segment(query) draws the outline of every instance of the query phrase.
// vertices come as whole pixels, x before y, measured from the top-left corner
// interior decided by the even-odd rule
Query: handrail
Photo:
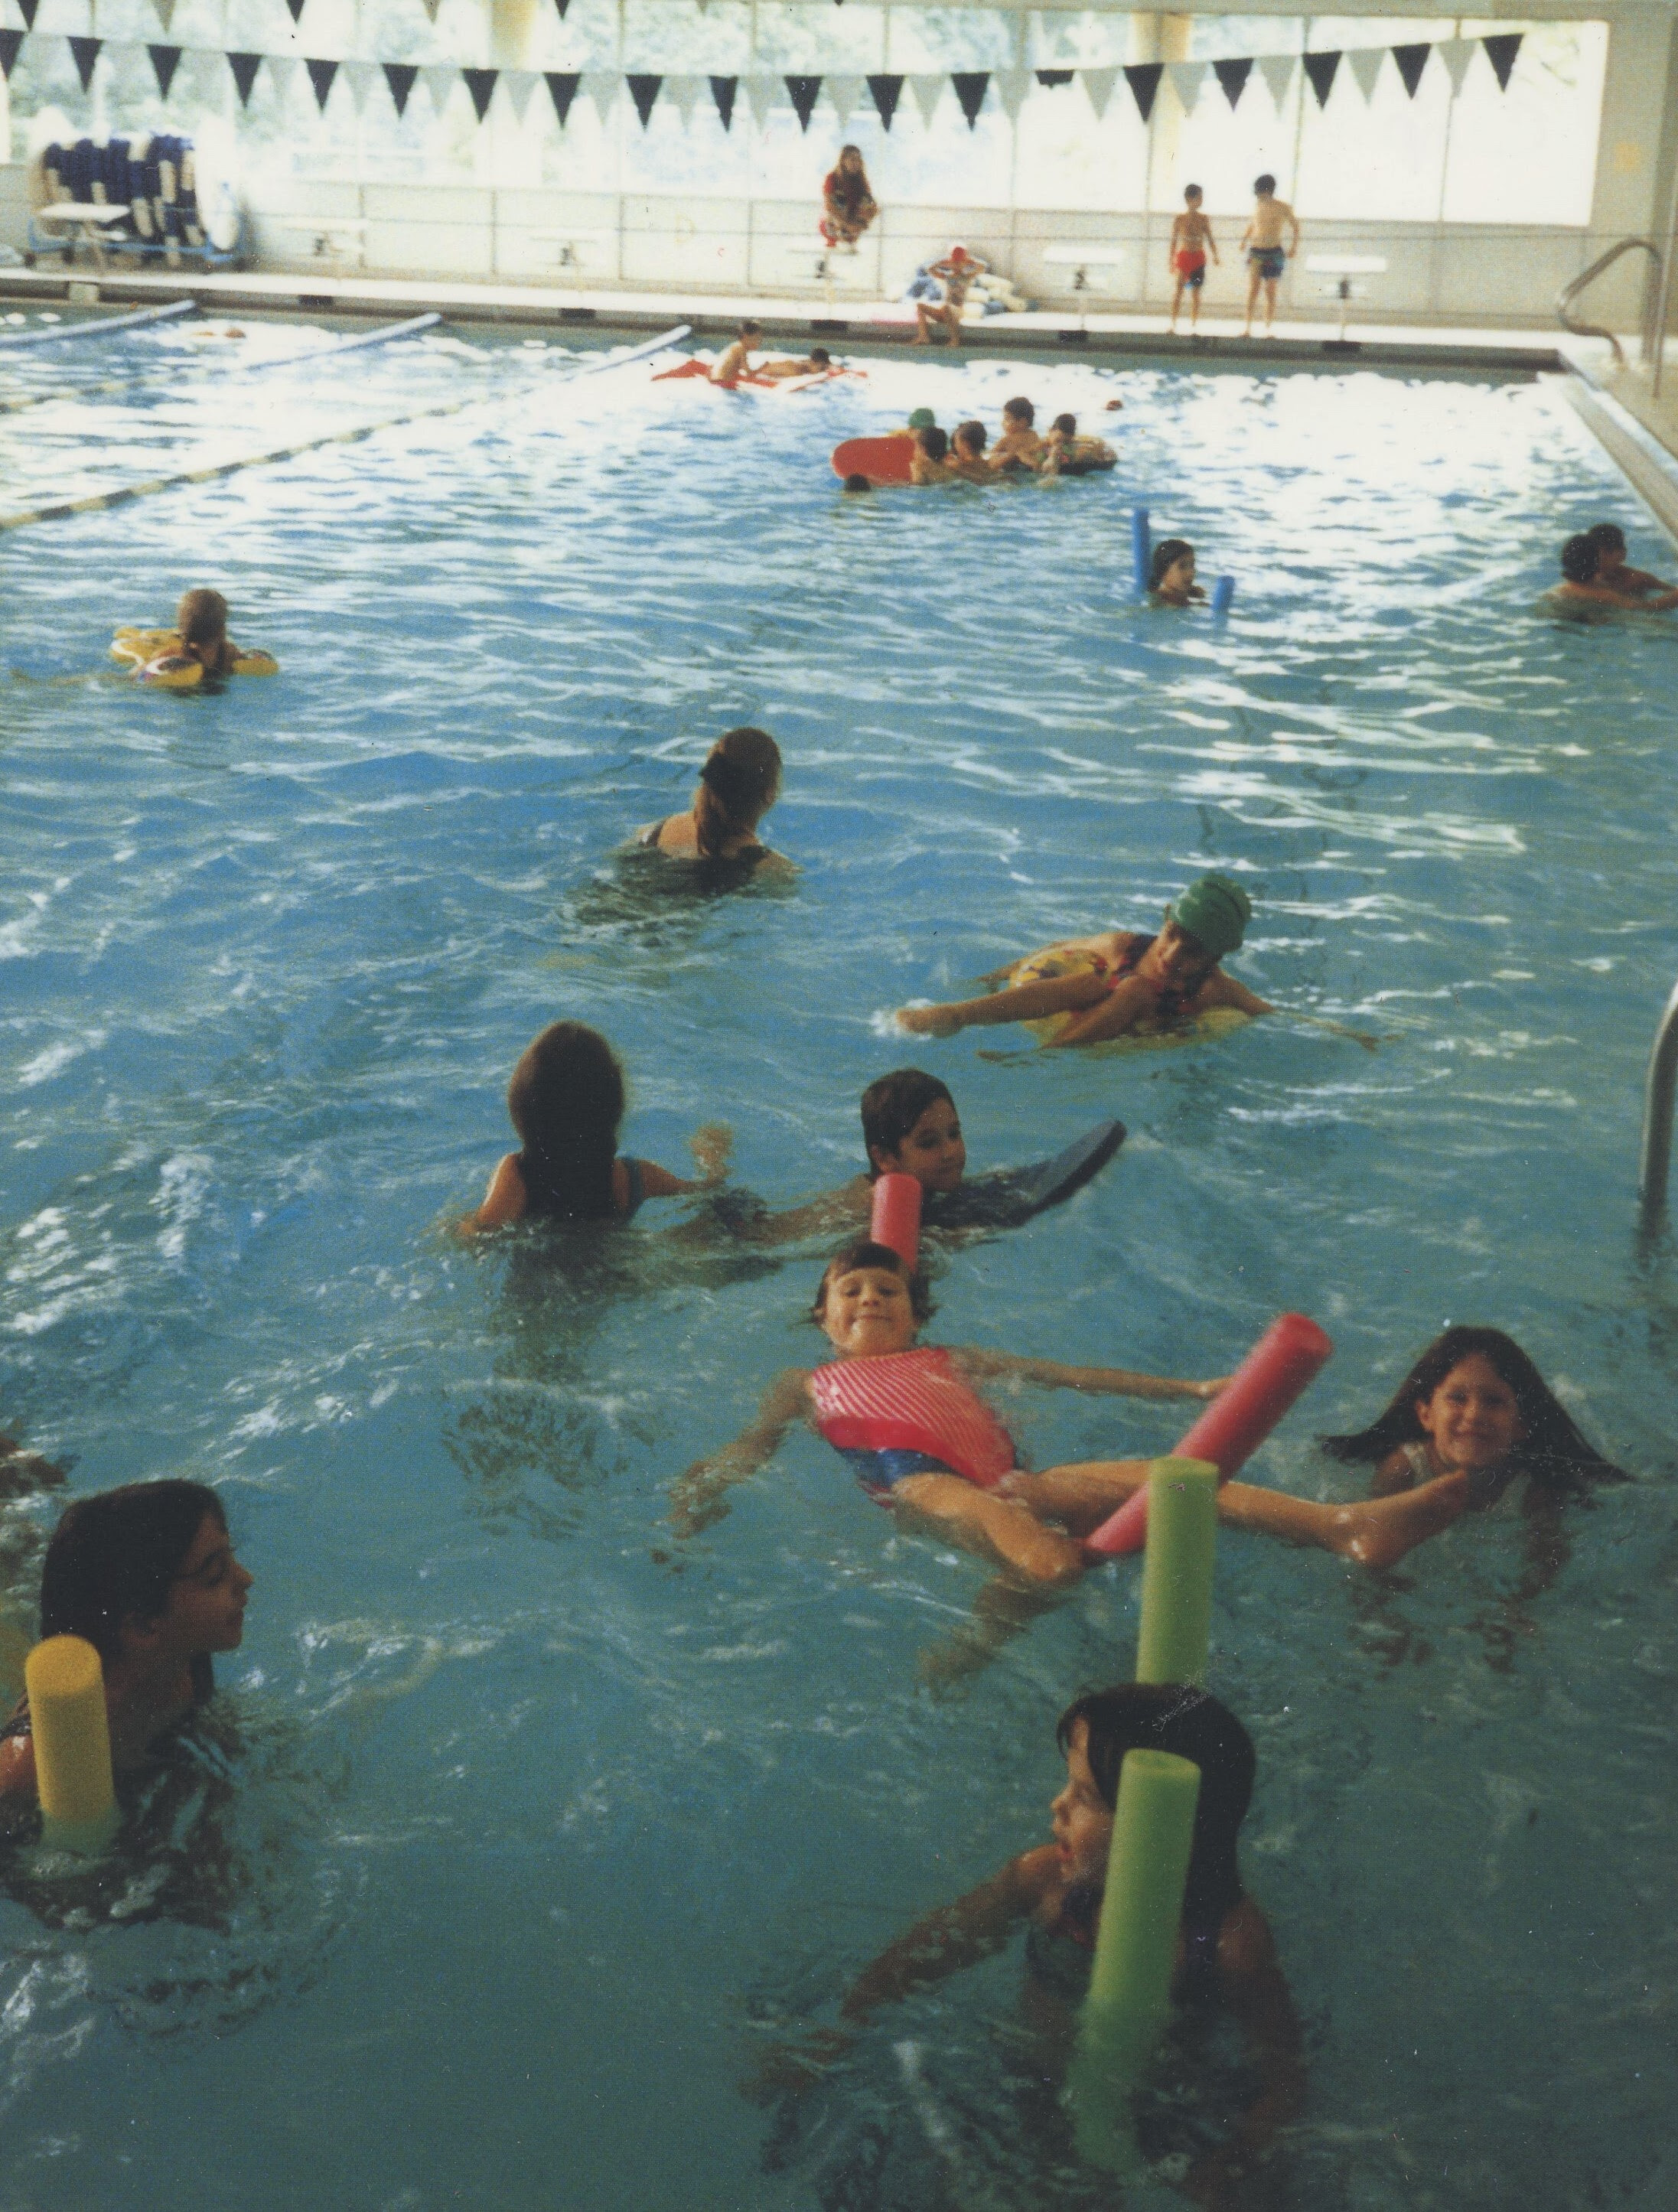
[[[1678,985],[1675,985],[1661,1018],[1649,1060],[1641,1148],[1640,1197],[1642,1226],[1646,1232],[1657,1226],[1665,1209],[1673,1133],[1675,1095],[1678,1093]]]
[[[1574,335],[1605,338],[1610,343],[1617,366],[1625,367],[1625,355],[1616,335],[1604,327],[1585,324],[1573,319],[1570,312],[1573,301],[1593,281],[1626,252],[1637,249],[1649,253],[1659,270],[1664,268],[1664,257],[1654,240],[1640,236],[1629,236],[1619,240],[1561,289],[1556,300],[1556,315],[1563,328]],[[1643,338],[1645,358],[1651,348],[1646,307]]]

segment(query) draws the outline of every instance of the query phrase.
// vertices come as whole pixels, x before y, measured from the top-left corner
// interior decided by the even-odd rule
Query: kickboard
[[[906,485],[911,482],[911,466],[915,450],[915,438],[907,433],[892,435],[853,438],[842,442],[832,451],[831,464],[835,474],[842,479],[854,474],[866,477],[872,484]]]
[[[1115,1119],[1097,1126],[1051,1159],[1018,1169],[997,1170],[967,1180],[953,1193],[929,1194],[925,1202],[924,1224],[930,1229],[1003,1228],[1018,1226],[1045,1210],[1066,1201],[1098,1174],[1122,1146],[1127,1133],[1124,1125]]]

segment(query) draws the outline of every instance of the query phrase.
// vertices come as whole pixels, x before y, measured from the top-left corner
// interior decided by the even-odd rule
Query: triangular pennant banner
[[[1390,51],[1405,87],[1407,96],[1414,100],[1432,47],[1426,43],[1395,45]]]
[[[358,117],[364,115],[368,95],[380,74],[377,64],[363,60],[346,59],[342,65],[344,77],[349,88],[354,111]]]
[[[1513,68],[1523,42],[1523,33],[1486,35],[1480,40],[1501,89],[1506,90]]]
[[[754,125],[761,131],[784,88],[780,78],[754,73],[745,79],[747,99]]]
[[[1103,119],[1118,78],[1118,70],[1113,68],[1084,69],[1079,72],[1097,120]]]
[[[1379,47],[1350,49],[1346,57],[1359,89],[1366,103],[1372,98],[1386,50]]]
[[[1341,50],[1328,50],[1316,52],[1306,52],[1302,57],[1303,67],[1315,94],[1319,109],[1325,107],[1342,58]]]
[[[285,0],[295,26],[300,21],[305,3],[305,0]]]
[[[663,81],[661,76],[644,73],[626,74],[624,80],[643,129],[647,128]]]
[[[10,28],[0,29],[0,74],[9,82],[24,33]]]
[[[989,71],[951,72],[951,82],[970,131],[974,130],[989,85]]]
[[[1072,85],[1076,72],[1069,69],[1039,69],[1035,71],[1037,83],[1046,88],[1054,88]]]
[[[813,108],[821,91],[822,79],[819,76],[787,75],[784,79],[788,96],[799,123],[801,131],[807,131]]]
[[[1206,63],[1191,61],[1170,64],[1165,66],[1185,117],[1193,115],[1205,80]]]
[[[424,65],[420,70],[420,77],[426,88],[436,116],[441,117],[459,82],[459,72],[454,64],[444,63]]]
[[[178,46],[149,45],[147,51],[150,58],[160,95],[167,100],[182,57],[183,49]]]
[[[1454,95],[1461,93],[1477,41],[1458,38],[1437,42],[1435,51],[1438,58],[1446,70]]]
[[[1032,82],[1032,71],[1023,68],[1012,68],[994,72],[993,78],[1000,105],[1010,122],[1016,121],[1030,93]]]
[[[842,131],[862,100],[866,81],[860,76],[838,76],[828,75],[824,81],[826,94],[834,112],[839,129]]]
[[[884,129],[889,132],[902,95],[904,82],[903,75],[869,74],[866,79],[867,87]]]
[[[1288,98],[1293,81],[1295,58],[1290,55],[1261,57],[1256,64],[1274,107],[1280,113]]]
[[[281,56],[267,55],[257,57],[259,61],[265,62],[277,99],[283,109],[297,92],[303,78],[303,67],[301,58]]]
[[[684,74],[668,76],[664,80],[663,93],[665,99],[676,108],[684,129],[690,125],[696,107],[703,80],[696,76]]]
[[[422,0],[429,21],[435,25],[441,0]]]
[[[708,79],[715,108],[725,131],[730,131],[739,82],[738,76],[713,76]]]
[[[1163,64],[1155,63],[1125,66],[1123,72],[1142,121],[1146,124],[1150,120],[1163,73]],[[1091,73],[1085,71],[1086,84]]]
[[[946,80],[943,73],[917,73],[910,76],[907,81],[924,126],[930,127],[940,100]]]
[[[323,112],[340,65],[337,60],[305,58],[305,64],[319,108]]]
[[[564,21],[570,0],[556,0],[557,11],[561,20]]]
[[[225,56],[234,80],[241,109],[247,106],[256,76],[264,58],[258,53],[242,52],[230,52]]]
[[[171,28],[177,0],[153,0],[154,8],[163,29],[167,33]]]
[[[483,124],[499,76],[498,70],[488,68],[462,67],[460,73],[466,84],[478,122]]]
[[[502,82],[516,124],[523,129],[535,85],[538,79],[537,71],[526,70],[503,71]]]
[[[417,67],[413,64],[399,63],[384,63],[382,66],[396,113],[399,118],[404,115],[409,99],[418,76]]]
[[[610,70],[592,70],[582,73],[581,91],[594,108],[599,120],[603,127],[607,124],[618,98],[623,81],[618,73]]]
[[[93,73],[100,52],[105,42],[100,38],[72,35],[67,40],[84,94],[89,90]]]
[[[17,0],[27,29],[33,31],[39,5],[39,0]]]
[[[1213,60],[1213,68],[1231,109],[1237,108],[1254,65],[1250,58]]]
[[[564,128],[581,82],[581,72],[544,72],[560,127]]]

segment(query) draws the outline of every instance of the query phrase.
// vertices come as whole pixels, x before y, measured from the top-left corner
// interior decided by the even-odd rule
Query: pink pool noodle
[[[870,1234],[872,1241],[897,1252],[911,1272],[916,1267],[923,1188],[915,1176],[897,1173],[884,1173],[874,1183]]]
[[[1267,1437],[1331,1357],[1334,1345],[1325,1333],[1305,1316],[1291,1313],[1278,1316],[1252,1348],[1222,1393],[1207,1407],[1170,1455],[1210,1462],[1218,1468],[1220,1482],[1228,1480]],[[1085,1540],[1087,1551],[1122,1556],[1140,1550],[1146,1540],[1147,1492],[1144,1486]]]

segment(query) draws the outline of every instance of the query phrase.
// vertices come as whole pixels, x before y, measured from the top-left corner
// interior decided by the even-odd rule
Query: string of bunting
[[[866,99],[889,132],[907,88],[924,125],[931,125],[947,84],[971,130],[991,94],[1012,122],[1034,89],[1061,90],[1079,80],[1097,118],[1104,118],[1122,76],[1142,123],[1150,122],[1162,84],[1168,78],[1184,115],[1192,114],[1210,77],[1235,111],[1255,69],[1279,111],[1292,88],[1295,68],[1302,67],[1318,107],[1325,107],[1344,64],[1365,103],[1371,98],[1388,56],[1412,100],[1433,58],[1447,73],[1453,95],[1461,91],[1476,47],[1482,49],[1500,89],[1506,90],[1523,42],[1522,33],[1291,54],[1090,68],[841,75],[691,75],[594,70],[553,71],[344,59],[107,40],[93,36],[33,32],[40,0],[15,0],[27,30],[0,27],[0,71],[9,82],[23,46],[66,45],[85,94],[102,55],[109,67],[126,69],[147,55],[161,95],[167,100],[184,58],[225,64],[244,108],[264,66],[282,97],[304,72],[320,112],[341,78],[359,115],[381,81],[398,117],[405,115],[416,84],[423,82],[438,114],[462,82],[482,125],[499,86],[521,126],[538,84],[544,84],[562,130],[581,95],[605,122],[619,97],[627,94],[644,129],[661,98],[688,124],[708,94],[725,131],[730,131],[741,93],[756,125],[786,100],[806,132],[824,92],[842,131]],[[153,0],[167,30],[177,0]],[[286,0],[294,21],[300,20],[305,0]],[[569,0],[556,0],[562,17]]]

